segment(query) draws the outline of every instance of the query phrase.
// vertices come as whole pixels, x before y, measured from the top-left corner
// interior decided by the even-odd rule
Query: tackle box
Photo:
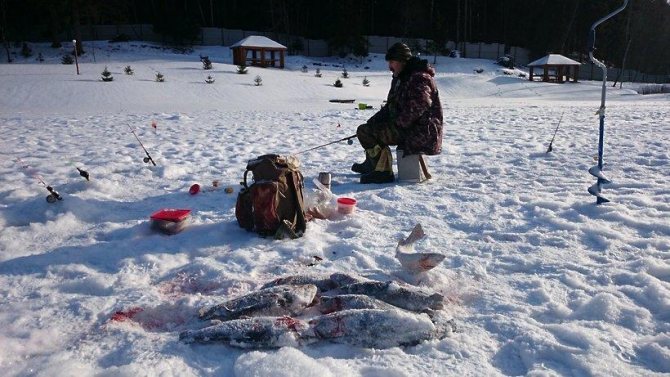
[[[151,228],[160,232],[172,235],[180,232],[185,228],[190,216],[191,209],[162,209],[155,212],[150,216],[151,224]]]

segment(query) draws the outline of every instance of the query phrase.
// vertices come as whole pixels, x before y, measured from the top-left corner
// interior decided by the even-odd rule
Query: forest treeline
[[[56,42],[63,33],[76,36],[81,26],[106,24],[152,24],[155,31],[175,43],[186,43],[196,39],[200,27],[215,27],[258,31],[328,40],[334,50],[343,49],[365,53],[365,35],[392,36],[409,39],[423,38],[431,41],[425,49],[442,50],[448,41],[463,42],[495,42],[527,48],[533,57],[539,57],[549,52],[560,53],[583,61],[587,53],[587,35],[592,24],[621,5],[623,0],[419,0],[202,0],[0,0],[1,31],[3,43],[26,41],[35,36]],[[627,9],[597,29],[596,55],[612,66],[629,68],[656,74],[670,74],[670,7],[667,0],[630,0]]]

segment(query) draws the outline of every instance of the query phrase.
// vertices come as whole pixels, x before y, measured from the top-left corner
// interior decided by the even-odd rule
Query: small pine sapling
[[[61,59],[61,63],[67,65],[75,64],[74,63],[74,58],[69,54],[65,54]]]
[[[21,55],[26,58],[29,58],[33,54],[31,49],[26,42],[23,42],[21,51]]]
[[[247,69],[246,65],[238,65],[237,68],[237,73],[240,74],[245,74],[247,73]]]
[[[349,76],[348,72],[347,72],[346,68],[343,68],[342,75],[343,78],[348,78]]]
[[[159,72],[157,72],[155,76],[155,81],[158,82],[164,82],[165,80],[164,75]]]
[[[369,87],[368,86],[370,85],[370,81],[366,78],[368,77],[364,77],[363,81],[362,82],[363,86]]]
[[[102,73],[102,81],[108,82],[113,81],[113,77],[111,73],[112,72],[109,72],[107,67],[106,65]]]
[[[211,84],[215,82],[215,79],[210,75],[209,74],[205,80],[206,83]]]
[[[37,60],[40,62],[44,62],[44,60],[43,56],[41,52],[39,52],[38,55]]]
[[[262,85],[262,79],[260,75],[257,75],[254,80],[256,86],[258,86]]]
[[[320,77],[318,78],[322,77],[322,76],[321,72],[319,68],[316,69],[315,77]]]
[[[134,73],[134,72],[130,65],[129,65],[124,68],[124,73],[127,75],[133,75]]]
[[[335,80],[334,86],[339,88],[343,87],[343,85],[340,79],[339,78]]]
[[[301,69],[301,70],[303,73],[307,73],[308,71],[308,67],[305,65],[303,65]]]
[[[202,60],[203,68],[204,70],[208,70],[212,69],[212,63],[208,57],[203,57]]]

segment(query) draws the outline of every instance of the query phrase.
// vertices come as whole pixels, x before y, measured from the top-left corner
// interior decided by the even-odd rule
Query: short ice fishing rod
[[[609,14],[594,23],[591,28],[588,38],[589,59],[596,65],[602,69],[603,73],[603,78],[601,98],[601,105],[597,113],[599,116],[599,134],[598,157],[598,164],[589,169],[590,174],[597,178],[597,182],[588,188],[588,192],[597,198],[596,204],[601,204],[611,201],[601,195],[602,185],[612,181],[606,178],[602,172],[603,166],[604,136],[605,125],[604,120],[605,116],[605,112],[607,72],[607,68],[605,64],[594,57],[595,45],[595,30],[600,24],[614,16],[623,10],[628,5],[628,0],[624,0],[623,4],[618,8]]]
[[[45,187],[50,194],[46,198],[47,203],[54,203],[57,201],[63,200],[63,197],[51,186],[46,184],[44,180],[34,171],[31,175],[41,184]],[[16,162],[23,165],[20,166],[24,169],[30,169],[31,167],[24,163],[22,159],[18,158]]]
[[[353,138],[357,137],[357,135],[353,135],[324,144],[308,149],[295,153],[293,154],[295,155],[304,153],[310,151],[322,148],[326,146],[334,144],[343,141],[347,141],[348,144],[351,145],[353,144]]]
[[[547,150],[546,153],[549,153],[553,151],[553,142],[554,140],[561,123],[564,113],[564,112],[562,113],[557,126],[551,140]]]
[[[135,132],[129,124],[128,126],[131,132],[135,137],[144,151],[146,155],[143,159],[144,162],[147,163],[151,162],[155,167],[156,165],[156,164],[139,138]]]

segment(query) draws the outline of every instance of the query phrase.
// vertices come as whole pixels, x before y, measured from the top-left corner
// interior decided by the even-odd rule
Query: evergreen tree
[[[366,78],[368,77],[364,77],[364,78],[362,82],[363,86],[364,86],[368,87],[370,83],[370,81]]]
[[[256,86],[258,86],[262,85],[262,79],[260,75],[257,75],[254,80]]]
[[[129,65],[124,68],[124,73],[127,75],[133,75],[134,73],[134,72],[130,65]]]
[[[208,70],[212,69],[212,63],[208,57],[203,57],[202,60],[203,68],[204,70]]]
[[[69,54],[65,54],[61,59],[61,63],[64,64],[69,65],[74,64],[74,58]]]
[[[245,74],[247,73],[247,69],[246,65],[238,65],[237,68],[237,73],[240,74]]]
[[[102,81],[108,82],[113,81],[113,77],[111,73],[112,72],[109,72],[107,67],[106,65],[102,73]]]
[[[321,72],[319,68],[316,69],[315,77],[320,77],[318,78],[322,77],[322,76]]]
[[[343,87],[343,85],[340,79],[338,78],[334,84],[334,86],[339,88]]]
[[[308,71],[308,67],[305,65],[303,65],[301,69],[301,70],[303,73],[307,73]]]
[[[342,76],[344,78],[348,78],[349,76],[348,72],[345,67],[344,69],[343,67]]]
[[[205,80],[206,83],[211,84],[215,82],[215,79],[210,75],[209,74]]]
[[[165,80],[164,75],[159,72],[157,72],[155,76],[155,81],[158,82],[164,82]]]
[[[29,58],[33,54],[31,49],[26,42],[23,42],[21,51],[21,55],[26,58]]]

